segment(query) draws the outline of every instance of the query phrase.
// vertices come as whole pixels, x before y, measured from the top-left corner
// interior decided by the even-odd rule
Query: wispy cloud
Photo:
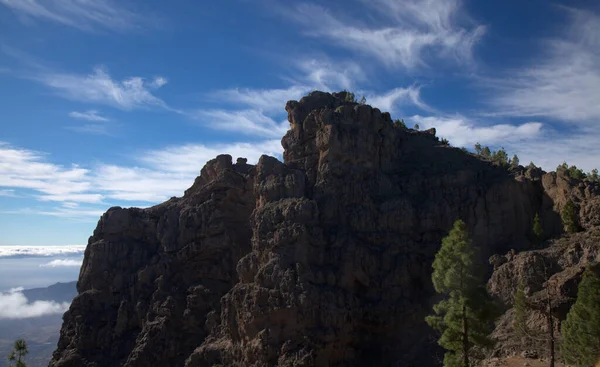
[[[109,119],[105,117],[99,115],[99,112],[96,110],[89,110],[84,112],[80,112],[74,111],[69,113],[70,117],[78,119],[82,119],[90,121],[109,121]]]
[[[333,61],[326,58],[307,58],[299,61],[295,63],[296,68],[300,71],[301,79],[294,81],[298,84],[305,85],[310,89],[316,89],[324,91],[338,91],[342,89],[352,89],[356,87],[358,82],[364,81],[366,77],[365,73],[358,63],[351,61]]]
[[[10,292],[0,293],[0,319],[22,319],[42,316],[54,314],[63,314],[68,308],[70,303],[59,303],[52,301],[35,301],[31,303],[28,300],[23,294],[20,289],[14,289]]]
[[[383,0],[364,1],[366,7],[381,15],[368,24],[354,19],[348,19],[321,6],[304,3],[298,5],[292,10],[284,13],[306,27],[306,34],[329,40],[339,46],[374,57],[388,67],[402,67],[409,69],[428,65],[428,54],[438,58],[451,59],[461,62],[470,61],[473,47],[485,33],[485,26],[476,25],[465,16],[461,0],[407,0],[403,1]],[[462,25],[458,21],[462,15]]]
[[[56,89],[63,97],[73,100],[107,105],[124,110],[130,110],[141,108],[157,107],[166,109],[170,109],[164,101],[152,94],[152,90],[156,90],[165,84],[164,78],[159,79],[158,77],[151,81],[147,81],[141,77],[130,77],[120,81],[113,79],[104,67],[96,67],[91,74],[85,75],[76,74],[47,72],[39,74],[35,79],[49,87]],[[163,82],[156,82],[163,79]]]
[[[57,268],[58,267],[78,267],[82,266],[83,258],[77,260],[73,259],[56,259],[43,264],[38,265],[41,267]]]
[[[15,193],[13,189],[0,189],[0,196],[9,197],[16,197]]]
[[[511,143],[521,142],[535,138],[541,135],[542,124],[538,122],[529,122],[519,125],[499,124],[487,126],[483,126],[462,116],[451,117],[440,117],[432,116],[424,117],[419,115],[415,115],[407,119],[407,123],[411,126],[416,123],[423,129],[435,127],[438,136],[448,139],[452,145],[460,147],[464,146],[470,148],[477,142],[486,145],[507,145]]]
[[[44,257],[59,256],[66,255],[64,256],[83,255],[86,246],[80,245],[67,245],[65,246],[0,246],[0,258],[17,257],[21,258],[24,257]]]
[[[30,0],[0,0],[1,4],[11,9],[17,15],[53,22],[87,31],[101,30],[115,32],[122,32],[134,30],[153,25],[158,21],[156,17],[146,14],[141,14],[137,11],[126,7],[123,1],[101,0]]]
[[[285,103],[289,100],[301,98],[309,90],[309,86],[295,85],[287,88],[263,89],[237,88],[217,91],[213,94],[213,98],[219,100],[239,105],[250,107],[257,110],[268,112],[284,112]]]
[[[205,144],[189,144],[148,151],[139,152],[134,158],[135,165],[100,164],[84,169],[76,167],[73,172],[60,165],[47,162],[47,157],[39,153],[20,148],[11,147],[6,144],[0,145],[0,187],[11,187],[10,190],[21,189],[30,189],[36,192],[24,197],[32,197],[43,203],[62,203],[59,207],[45,208],[23,208],[16,210],[2,211],[2,213],[47,215],[67,218],[96,217],[101,215],[111,203],[135,202],[156,203],[163,201],[172,196],[181,196],[186,189],[190,187],[206,162],[220,154],[230,154],[235,157],[245,157],[251,163],[255,163],[262,154],[281,156],[282,149],[279,140],[265,140],[251,143]],[[80,207],[79,203],[87,204]]]
[[[164,149],[146,152],[141,160],[146,163],[151,165],[160,170],[171,172],[179,172],[189,174],[199,174],[199,169],[194,160],[205,162],[215,157],[220,154],[230,154],[233,158],[242,157],[247,158],[249,163],[253,164],[257,162],[261,155],[265,154],[278,157],[284,152],[279,139],[275,139],[254,143],[239,143],[211,145],[191,144],[180,146],[168,147]]]
[[[416,86],[411,86],[407,88],[396,88],[382,94],[367,94],[366,98],[368,103],[374,107],[378,108],[382,111],[397,112],[397,107],[403,105],[413,105],[425,111],[433,111],[433,109],[423,102],[420,96],[420,87]]]
[[[145,152],[140,155],[139,162],[146,167],[128,167],[113,165],[103,165],[98,167],[96,183],[100,190],[105,191],[110,198],[118,200],[135,200],[149,202],[161,202],[172,196],[180,196],[192,184],[195,177],[199,175],[200,171],[204,163],[220,154],[230,154],[233,158],[242,157],[247,158],[250,164],[256,163],[262,154],[281,156],[282,150],[281,143],[277,140],[269,140],[252,143],[239,143],[208,145],[198,144],[190,144]]]
[[[86,124],[79,126],[65,126],[66,129],[85,134],[99,135],[103,135],[110,136],[111,134],[108,129],[107,125],[101,124]]]
[[[202,110],[198,111],[194,114],[194,118],[212,128],[221,130],[234,131],[240,134],[258,136],[270,138],[274,138],[283,136],[289,127],[287,120],[283,122],[277,122],[272,118],[265,115],[259,110],[253,110]]]
[[[98,202],[99,197],[85,197],[79,196],[92,188],[88,178],[89,171],[76,165],[69,167],[46,162],[45,155],[34,151],[16,148],[0,142],[0,188],[17,188],[34,190],[41,194],[41,200],[53,200],[54,198],[67,199],[72,195],[81,199],[89,199],[93,202]]]
[[[546,40],[543,44],[546,53],[535,57],[529,66],[519,70],[511,70],[509,74],[499,79],[485,79],[484,83],[494,91],[492,103],[500,115],[531,116],[542,116],[574,123],[595,126],[600,118],[600,60],[600,16],[591,12],[571,9],[563,9],[570,15],[571,23],[563,38]]]

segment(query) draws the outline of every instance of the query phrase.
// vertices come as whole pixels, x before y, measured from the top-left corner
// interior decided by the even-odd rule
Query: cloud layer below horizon
[[[70,304],[66,302],[62,303],[58,303],[53,301],[35,301],[30,303],[26,297],[22,294],[22,288],[14,289],[8,292],[0,293],[0,320],[5,319],[23,319],[63,313],[68,309]]]

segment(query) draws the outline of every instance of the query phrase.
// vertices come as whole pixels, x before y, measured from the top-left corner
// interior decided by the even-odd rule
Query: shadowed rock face
[[[88,244],[78,283],[78,295],[65,315],[60,339],[51,366],[157,366],[180,365],[206,337],[205,323],[208,312],[219,309],[219,300],[234,284],[236,262],[249,251],[252,232],[248,219],[254,207],[252,167],[241,161],[233,165],[231,156],[223,155],[207,163],[193,185],[184,196],[144,210],[136,209],[111,208],[102,217]]]
[[[393,125],[390,115],[367,105],[345,102],[345,93],[314,93],[286,105],[291,130],[282,138],[284,163],[264,155],[254,167],[240,160],[234,165],[228,155],[209,161],[185,196],[147,209],[110,209],[101,219],[88,245],[78,284],[79,294],[65,315],[60,341],[51,366],[109,365],[144,366],[343,366],[434,365],[436,347],[423,317],[432,311],[431,262],[440,242],[456,219],[463,218],[470,228],[475,241],[482,249],[482,259],[496,252],[527,248],[535,212],[540,212],[550,234],[556,217],[554,199],[544,192],[545,176],[529,172],[518,177],[458,149],[440,145],[434,131],[418,132]]]

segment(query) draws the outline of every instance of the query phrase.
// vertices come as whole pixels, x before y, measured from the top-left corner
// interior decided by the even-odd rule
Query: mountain
[[[77,366],[437,366],[441,355],[432,330],[423,322],[435,302],[431,278],[431,264],[442,239],[457,218],[465,220],[484,261],[493,254],[532,249],[533,218],[538,212],[547,236],[562,234],[559,212],[572,182],[562,186],[562,176],[532,168],[507,168],[438,140],[435,129],[416,131],[393,121],[389,113],[353,101],[347,92],[333,93],[313,92],[298,101],[289,101],[286,106],[290,128],[282,140],[284,162],[265,155],[253,166],[244,159],[222,154],[207,163],[185,195],[147,209],[111,207],[102,217],[89,240],[77,287],[78,293],[65,316],[59,342],[50,366]],[[593,226],[600,208],[588,205],[581,201],[582,225]]]
[[[26,358],[26,362],[29,367],[47,366],[56,347],[60,333],[60,329],[62,324],[62,314],[53,314],[36,317],[20,319],[0,319],[0,367],[8,366],[7,356],[12,347],[14,340],[19,338],[23,338],[27,341],[29,353]],[[27,299],[31,303],[38,301],[53,301],[59,303],[70,303],[77,294],[76,287],[76,282],[69,282],[65,283],[57,283],[45,288],[26,289],[21,292]]]

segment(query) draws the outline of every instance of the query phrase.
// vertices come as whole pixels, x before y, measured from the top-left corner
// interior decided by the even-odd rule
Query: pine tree
[[[490,297],[485,288],[485,282],[475,262],[477,257],[475,249],[468,234],[466,224],[461,220],[457,220],[449,234],[442,241],[442,246],[434,258],[432,280],[436,292],[444,295],[445,299],[434,306],[435,315],[427,316],[426,322],[442,334],[438,343],[448,351],[445,355],[444,362],[444,367],[469,367],[471,361],[483,357],[473,352],[473,346],[486,347],[491,346],[492,342],[488,337],[492,328],[495,310]]]
[[[524,336],[528,335],[527,323],[527,314],[528,308],[527,299],[525,295],[524,288],[524,283],[520,279],[514,297],[514,309],[515,315],[513,324],[513,328],[519,336]]]
[[[533,233],[535,238],[536,244],[537,245],[539,245],[543,240],[543,229],[539,215],[537,212],[534,218]]]
[[[515,153],[510,161],[511,166],[516,168],[517,167],[519,166],[519,159],[517,155]]]
[[[24,361],[23,362],[23,357],[28,354],[28,348],[25,339],[17,339],[14,343],[13,348],[8,357],[9,363],[10,367],[14,361],[14,367],[27,367]]]
[[[598,274],[599,269],[593,270],[589,267],[584,273],[582,280],[579,285],[577,299],[562,324],[562,328],[563,342],[561,346],[561,351],[563,356],[567,362],[578,367],[591,366],[600,360],[600,274]]]
[[[477,154],[480,155],[481,155],[482,151],[482,147],[480,143],[478,142],[477,142],[474,147]]]
[[[561,217],[564,228],[567,233],[573,233],[578,232],[580,228],[578,218],[577,209],[572,200],[568,200],[561,212]]]
[[[486,146],[482,149],[481,155],[484,157],[489,158],[490,158],[492,154],[490,148]]]
[[[420,128],[419,124],[415,124],[414,127],[415,130],[419,130]]]

